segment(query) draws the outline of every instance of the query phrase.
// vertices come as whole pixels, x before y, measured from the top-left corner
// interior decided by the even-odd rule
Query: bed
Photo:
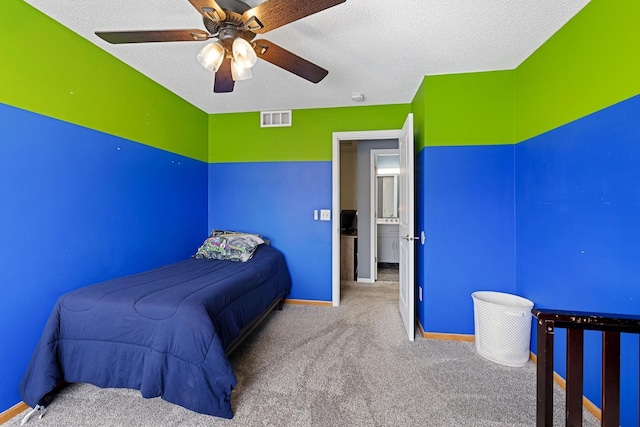
[[[290,279],[282,254],[267,244],[258,244],[246,262],[198,256],[145,272],[104,282],[76,290],[61,296],[54,307],[20,385],[21,397],[30,406],[43,408],[48,403],[50,392],[61,383],[85,382],[98,386],[138,389],[144,398],[158,397],[197,412],[225,418],[234,417],[230,401],[236,378],[227,357],[263,318],[283,301],[290,288]]]

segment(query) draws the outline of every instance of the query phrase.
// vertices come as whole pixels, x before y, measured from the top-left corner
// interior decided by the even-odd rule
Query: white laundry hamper
[[[478,353],[483,357],[491,361],[504,365],[517,367],[525,365],[529,359],[532,317],[531,310],[534,304],[532,301],[512,294],[489,291],[476,291],[472,295],[474,306],[475,345]]]

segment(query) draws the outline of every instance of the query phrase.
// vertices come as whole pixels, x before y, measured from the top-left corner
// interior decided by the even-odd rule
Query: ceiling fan
[[[254,40],[256,34],[262,34],[292,22],[345,2],[347,0],[268,0],[252,8],[239,0],[188,0],[202,16],[207,31],[198,29],[95,32],[97,36],[112,44],[185,41],[213,41],[203,48],[198,55],[199,62],[206,68],[215,73],[214,88],[215,93],[233,92],[235,81],[251,78],[250,68],[254,65],[258,57],[314,83],[318,83],[327,75],[328,71],[308,61],[265,39]]]

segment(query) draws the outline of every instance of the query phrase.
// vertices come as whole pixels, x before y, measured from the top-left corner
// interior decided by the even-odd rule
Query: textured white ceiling
[[[261,60],[252,68],[253,79],[236,82],[234,92],[213,94],[213,75],[197,63],[196,55],[206,42],[184,42],[111,45],[94,35],[94,31],[204,28],[200,15],[187,0],[24,0],[207,113],[235,112],[407,103],[411,101],[425,75],[514,69],[587,4],[588,0],[352,0],[256,37],[266,39],[330,71],[328,76],[317,85]],[[350,98],[353,93],[363,93],[366,101],[355,104]],[[250,7],[260,4],[263,0],[244,0]]]

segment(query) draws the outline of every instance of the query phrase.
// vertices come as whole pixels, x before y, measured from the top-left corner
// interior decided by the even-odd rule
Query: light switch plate
[[[318,211],[317,209],[313,211],[313,218],[314,220],[318,220]]]
[[[320,212],[320,220],[323,221],[330,221],[330,215],[331,211],[327,209],[321,209]]]

